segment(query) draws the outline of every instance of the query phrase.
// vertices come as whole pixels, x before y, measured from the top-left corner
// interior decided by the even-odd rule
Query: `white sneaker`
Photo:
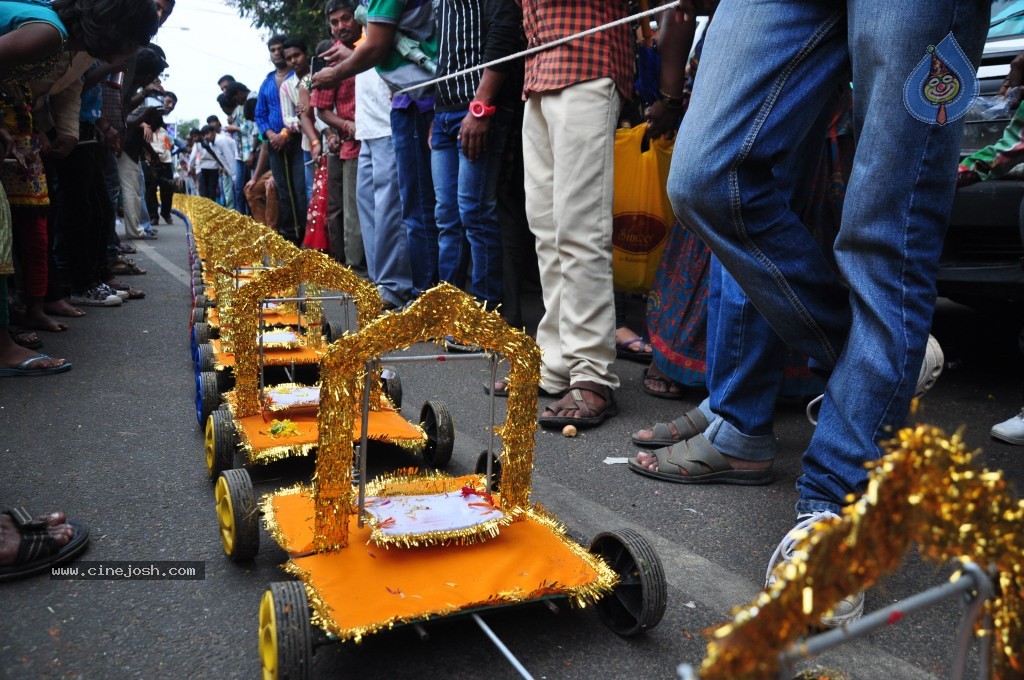
[[[990,431],[990,436],[995,439],[1008,443],[1016,445],[1024,445],[1024,408],[1018,415],[1017,415],[992,427]]]
[[[944,366],[944,354],[940,345],[936,338],[929,334],[925,354],[919,374],[914,398],[919,398],[932,388],[941,374]]]
[[[123,301],[118,295],[106,293],[98,286],[88,290],[78,293],[73,293],[70,297],[71,305],[98,306],[108,307],[121,305]]]
[[[929,334],[927,342],[925,355],[920,369],[914,398],[920,398],[933,387],[942,372],[944,364],[944,354],[939,343],[935,337]],[[817,425],[817,415],[824,395],[819,395],[808,403],[805,411],[808,421],[813,425]]]
[[[107,283],[100,283],[97,287],[108,295],[115,295],[123,301],[128,299],[129,295],[128,291],[115,289]]]
[[[798,516],[798,522],[782,540],[774,552],[769,562],[765,579],[766,588],[773,585],[777,579],[773,572],[780,559],[784,562],[790,562],[795,552],[796,544],[812,530],[815,523],[828,519],[839,519],[838,515],[829,511],[803,514]],[[826,628],[834,628],[846,625],[862,617],[864,605],[864,592],[859,592],[844,598],[834,605],[832,610],[821,616],[821,625]]]

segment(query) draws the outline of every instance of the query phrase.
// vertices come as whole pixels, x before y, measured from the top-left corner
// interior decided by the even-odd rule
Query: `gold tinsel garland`
[[[996,595],[985,604],[994,624],[992,631],[978,629],[978,635],[992,635],[994,677],[1018,677],[1024,670],[1024,501],[1014,499],[1001,472],[988,470],[975,464],[959,433],[949,437],[938,428],[923,425],[903,430],[885,446],[889,453],[873,463],[866,491],[858,501],[844,509],[843,519],[817,525],[798,545],[792,561],[776,568],[777,581],[753,602],[734,611],[734,620],[714,631],[701,670],[702,677],[727,679],[771,676],[778,672],[778,653],[805,632],[820,615],[845,596],[869,588],[882,574],[894,570],[914,541],[925,558],[940,563],[966,559],[997,570]]]
[[[510,363],[509,390],[506,423],[498,432],[502,439],[502,510],[509,514],[528,505],[534,451],[537,387],[539,377],[540,349],[524,332],[510,328],[496,312],[486,311],[470,296],[451,285],[444,283],[424,293],[403,312],[385,314],[362,327],[361,332],[346,335],[333,344],[321,361],[323,379],[319,417],[321,444],[317,459],[315,478],[316,525],[314,547],[318,552],[339,550],[348,544],[348,519],[352,506],[351,472],[353,455],[352,442],[355,420],[360,412],[366,360],[380,357],[386,352],[451,334],[460,340],[503,354]]]
[[[324,254],[314,250],[306,250],[299,253],[288,263],[278,268],[263,271],[247,285],[236,291],[232,307],[232,323],[234,336],[236,409],[241,417],[259,414],[261,409],[258,392],[259,353],[256,340],[260,303],[276,291],[306,282],[346,292],[354,298],[358,311],[359,322],[362,326],[382,311],[382,302],[376,287]],[[315,330],[321,332],[318,323]]]

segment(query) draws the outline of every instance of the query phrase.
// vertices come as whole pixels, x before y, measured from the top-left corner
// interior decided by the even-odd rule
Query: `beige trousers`
[[[541,384],[546,391],[560,391],[583,379],[617,389],[620,380],[609,370],[616,356],[614,342],[615,321],[612,270],[612,230],[614,133],[621,107],[620,97],[610,77],[580,83],[556,92],[531,95],[526,103],[523,127],[526,209],[531,230],[535,236],[545,312],[538,326],[537,340],[542,352]]]

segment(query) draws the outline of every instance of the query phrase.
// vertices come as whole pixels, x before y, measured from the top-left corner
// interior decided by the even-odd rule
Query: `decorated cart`
[[[557,520],[530,502],[540,352],[534,341],[451,285],[443,284],[427,292],[403,312],[387,314],[333,343],[323,357],[315,483],[285,489],[266,496],[259,505],[270,533],[291,558],[284,569],[300,580],[273,584],[260,605],[260,654],[265,677],[307,677],[312,660],[314,628],[321,639],[351,641],[403,624],[417,625],[432,618],[467,614],[487,630],[478,614],[502,606],[561,598],[581,606],[594,602],[603,621],[621,635],[635,635],[658,624],[665,610],[666,586],[660,561],[645,539],[631,531],[601,533],[587,550],[570,539]],[[493,493],[489,473],[450,477],[440,473],[386,475],[366,483],[366,424],[375,400],[373,368],[385,353],[447,334],[508,358],[511,367],[506,423],[496,430],[502,442],[500,491]],[[255,499],[248,477],[240,470],[226,470],[220,477],[217,496],[222,535],[228,553],[254,554],[251,544],[259,541]],[[352,440],[361,438],[355,486]]]

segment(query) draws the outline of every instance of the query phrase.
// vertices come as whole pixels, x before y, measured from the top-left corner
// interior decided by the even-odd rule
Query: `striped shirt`
[[[439,39],[438,76],[443,76],[498,59],[522,50],[526,44],[522,29],[522,13],[517,4],[508,0],[439,0],[436,12]],[[437,111],[464,110],[474,99],[483,74],[480,70],[437,84]],[[507,73],[521,67],[521,59],[496,66],[493,71]],[[508,92],[512,88],[503,88],[502,93]]]
[[[532,92],[545,92],[559,90],[574,84],[609,76],[623,97],[628,100],[632,97],[634,66],[633,50],[635,41],[628,25],[622,25],[539,53],[527,58],[525,68],[524,99]],[[627,0],[522,0],[524,24],[530,48],[549,43],[555,40],[623,18],[627,15]]]

